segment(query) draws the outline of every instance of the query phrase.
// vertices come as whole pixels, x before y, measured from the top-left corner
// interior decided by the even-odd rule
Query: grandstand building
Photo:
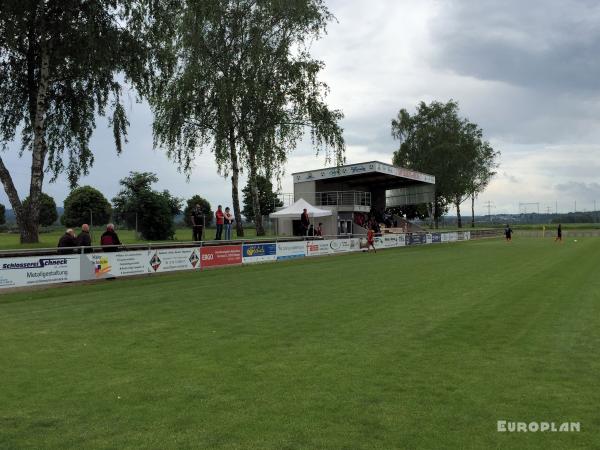
[[[432,202],[435,194],[435,176],[376,161],[293,173],[293,202],[302,199],[318,208],[330,210],[333,215],[313,220],[323,223],[324,235],[355,235],[365,234],[367,230],[363,227],[365,216],[374,215],[381,218],[388,208]],[[299,235],[299,217],[296,219],[278,219],[277,227],[279,235]],[[410,231],[410,225],[400,217],[393,217],[394,224],[405,231]]]

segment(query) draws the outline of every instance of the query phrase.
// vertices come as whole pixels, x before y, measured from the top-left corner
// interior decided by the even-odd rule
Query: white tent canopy
[[[291,218],[298,219],[303,212],[305,208],[310,217],[323,217],[332,215],[332,211],[318,208],[310,204],[306,201],[301,198],[293,204],[283,209],[273,213],[268,216],[271,218]]]

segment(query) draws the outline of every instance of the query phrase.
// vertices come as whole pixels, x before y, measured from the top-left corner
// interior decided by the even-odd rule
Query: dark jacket
[[[89,232],[85,231],[81,231],[77,238],[78,244],[79,246],[84,247],[91,247],[92,243],[91,238]],[[91,248],[89,249],[88,249],[83,250],[87,253],[91,251]]]
[[[118,237],[118,236],[114,230],[107,230],[102,234],[100,243],[103,247],[103,251],[108,252],[114,252],[118,251],[117,247],[104,247],[110,245],[122,245]]]
[[[77,239],[73,236],[67,233],[65,233],[59,240],[57,247],[61,250],[58,251],[59,254],[65,254],[74,253],[73,247],[77,247],[78,245]]]
[[[195,226],[203,226],[204,222],[204,213],[202,209],[200,208],[194,208],[191,213],[192,225]]]
[[[304,228],[308,228],[310,223],[309,217],[308,213],[304,213],[304,211],[301,215],[301,224]]]

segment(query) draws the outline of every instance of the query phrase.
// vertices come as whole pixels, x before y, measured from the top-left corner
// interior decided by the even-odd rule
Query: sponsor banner
[[[458,239],[458,233],[456,232],[452,232],[448,233],[448,241],[451,242],[456,242]]]
[[[465,231],[463,235],[463,239],[466,240],[470,240],[471,236],[471,232],[469,231]]]
[[[352,238],[348,239],[320,240],[307,241],[306,254],[308,256],[316,256],[337,253],[356,251],[360,250],[362,245],[360,240],[357,238]]]
[[[242,264],[242,245],[225,245],[223,246],[209,246],[201,247],[201,268],[220,266]]]
[[[82,255],[81,278],[82,280],[118,277],[133,275],[147,274],[150,270],[148,264],[149,255],[147,250],[142,251],[120,252],[105,252],[86,254]]]
[[[28,286],[63,282],[80,281],[80,263],[81,259],[79,254],[71,254],[73,255],[49,256],[39,256],[7,258],[2,258],[0,265],[0,288]]]
[[[381,236],[374,236],[374,245],[375,249],[381,249],[385,248],[384,238]],[[365,247],[366,249],[366,245],[365,243]]]
[[[373,243],[374,248],[377,249],[381,249],[386,248],[386,242],[384,237],[382,236],[374,236]],[[369,248],[368,245],[367,238],[362,236],[359,240],[359,245],[360,249],[365,250]]]
[[[243,263],[251,263],[271,261],[275,261],[277,258],[277,247],[275,243],[270,243],[264,244],[243,244]]]
[[[382,236],[383,242],[383,247],[386,248],[394,248],[398,246],[398,235],[392,234],[386,234]]]
[[[276,256],[277,260],[281,260],[299,258],[306,256],[306,249],[307,245],[305,241],[297,241],[293,242],[281,242],[277,243],[277,249]]]
[[[331,240],[329,245],[333,253],[347,252],[356,251],[360,250],[360,242],[358,238],[351,238],[347,239],[341,239]]]
[[[316,256],[330,254],[334,253],[334,250],[330,247],[331,240],[314,240],[306,242],[306,256]]]
[[[189,248],[156,249],[149,251],[149,258],[148,263],[150,272],[163,272],[183,270],[192,270],[200,268],[200,256],[198,248]]]
[[[407,244],[406,241],[406,234],[402,233],[397,235],[397,245],[400,246],[404,246]]]
[[[426,236],[425,234],[407,234],[407,240],[406,244],[409,245],[422,245],[427,243]]]
[[[442,241],[442,236],[444,236],[440,233],[431,233],[431,237],[432,243],[441,243]]]
[[[427,233],[426,236],[426,244],[431,244],[432,242],[432,235],[431,233]]]

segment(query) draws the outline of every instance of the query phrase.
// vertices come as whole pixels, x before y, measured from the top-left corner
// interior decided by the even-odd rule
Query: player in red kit
[[[374,246],[374,230],[371,228],[369,228],[367,235],[367,253],[368,251],[369,253],[371,246],[376,254],[376,250]]]

